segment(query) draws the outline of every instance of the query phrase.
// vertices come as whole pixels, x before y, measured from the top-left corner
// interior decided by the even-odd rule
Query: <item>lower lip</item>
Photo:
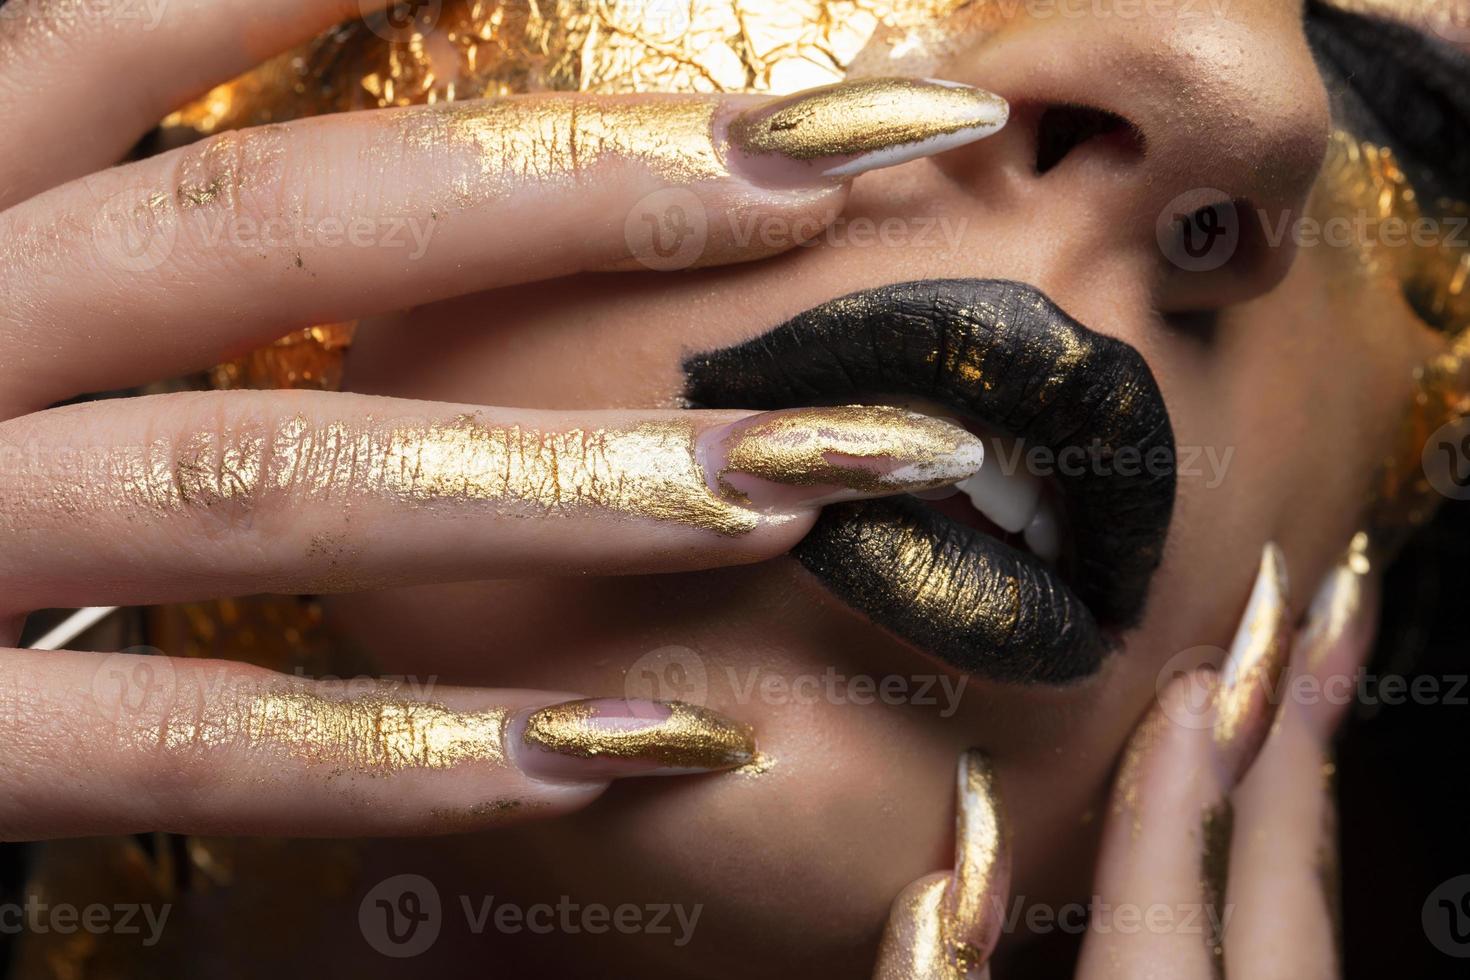
[[[1062,684],[1089,676],[1097,670],[1108,646],[1091,613],[1052,569],[1036,557],[944,515],[919,500],[892,498],[827,507],[813,532],[793,551],[794,556],[837,596],[901,638],[963,670],[1005,682]]]

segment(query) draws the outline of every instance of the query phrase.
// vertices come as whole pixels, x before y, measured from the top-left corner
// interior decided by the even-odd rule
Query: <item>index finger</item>
[[[6,352],[1,411],[33,410],[77,393],[121,388],[203,367],[312,323],[344,321],[514,283],[617,268],[669,270],[750,260],[792,248],[820,232],[839,212],[852,175],[962,145],[1000,129],[1008,113],[1003,99],[972,87],[905,79],[870,79],[831,86],[770,103],[748,97],[535,96],[340,115],[233,133],[59,187],[0,215],[1,346]]]

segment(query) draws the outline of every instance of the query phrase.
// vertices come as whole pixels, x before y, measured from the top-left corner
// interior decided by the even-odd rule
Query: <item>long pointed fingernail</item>
[[[970,749],[959,758],[955,870],[927,875],[911,883],[895,900],[881,941],[875,980],[962,980],[982,975],[1002,929],[1010,872],[1008,832],[991,765],[979,751]]]
[[[793,409],[753,415],[705,432],[699,440],[699,451],[710,485],[726,499],[756,508],[775,510],[811,507],[841,500],[909,493],[955,483],[977,472],[984,459],[982,440],[953,423],[890,406],[853,406]]]
[[[1008,839],[1009,831],[1000,802],[994,767],[983,753],[972,748],[961,755],[957,775],[956,867],[944,903],[950,923],[948,931],[958,964],[967,970],[984,965],[998,940],[1003,919],[1003,894],[1008,886],[1010,872]]]
[[[1279,705],[1281,683],[1291,652],[1286,569],[1283,555],[1275,543],[1268,543],[1263,550],[1255,580],[1242,620],[1221,672],[1216,697],[1216,714],[1213,731],[1215,743],[1233,779],[1239,781],[1254,760],[1269,733]]]
[[[1309,722],[1324,743],[1328,741],[1352,702],[1360,661],[1368,646],[1368,637],[1353,634],[1370,628],[1365,602],[1370,570],[1366,534],[1359,533],[1320,586],[1308,608],[1307,619],[1299,640],[1301,669],[1310,674],[1316,683],[1312,699],[1304,705]]]
[[[511,723],[509,735],[516,763],[524,771],[537,778],[582,781],[645,775],[677,775],[722,770],[748,764],[755,756],[755,741],[751,728],[714,711],[684,702],[623,699],[585,699],[550,705],[529,713]]]
[[[873,78],[840,83],[803,92],[749,109],[729,122],[728,135],[733,157],[731,164],[758,182],[803,182],[814,178],[843,178],[949,150],[993,134],[1004,126],[1010,110],[1002,97],[972,86],[943,81],[900,78]]]

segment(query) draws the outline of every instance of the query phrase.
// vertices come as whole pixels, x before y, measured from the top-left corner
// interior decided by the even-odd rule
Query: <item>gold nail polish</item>
[[[1000,803],[994,767],[981,752],[971,749],[961,756],[957,778],[956,865],[947,903],[952,943],[961,962],[982,960],[987,957],[998,933],[1001,920],[997,914],[996,897],[1009,875],[1006,843],[1009,832]]]
[[[987,963],[1003,923],[1003,900],[1009,881],[1008,829],[1000,803],[993,766],[977,749],[961,754],[957,774],[956,860],[953,872],[928,875],[910,884],[893,903],[880,947],[876,980],[958,980],[975,975]]]
[[[624,771],[617,766],[605,771],[596,764],[604,761],[646,764],[650,768],[687,772],[721,770],[747,765],[757,755],[752,729],[706,708],[677,701],[641,701],[610,699],[591,699],[561,703],[542,708],[528,715],[520,738],[530,749],[518,756],[523,768],[542,775],[553,769],[556,775],[610,775]],[[560,757],[558,761],[545,758],[542,752]]]
[[[887,406],[852,405],[773,412],[742,419],[713,434],[717,484],[725,497],[746,504],[810,503],[861,495],[887,495],[930,489],[955,483],[976,473],[984,459],[983,445],[978,438],[951,422]],[[812,488],[814,493],[783,495],[771,488]]]
[[[1216,717],[1213,733],[1217,745],[1229,756],[1237,776],[1247,768],[1269,732],[1290,652],[1290,630],[1285,560],[1276,544],[1268,543],[1263,550],[1255,582],[1238,631],[1222,670],[1216,696]]]
[[[1004,98],[970,86],[907,78],[870,78],[813,89],[745,111],[729,123],[728,137],[734,150],[753,158],[772,158],[818,165],[818,172],[826,176],[848,176],[958,146],[992,133],[1004,126],[1009,110]]]
[[[1310,671],[1317,671],[1359,613],[1363,600],[1364,580],[1371,566],[1368,556],[1368,535],[1360,531],[1354,537],[1345,555],[1331,570],[1309,606],[1306,625],[1301,640],[1304,650],[1303,662]]]

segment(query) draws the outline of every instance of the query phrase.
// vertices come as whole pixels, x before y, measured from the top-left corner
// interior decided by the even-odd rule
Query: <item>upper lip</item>
[[[1129,344],[1083,327],[1035,287],[1007,280],[923,280],[880,287],[824,303],[747,342],[686,360],[687,399],[692,406],[770,409],[891,395],[916,396],[939,403],[1013,437],[1028,450],[1040,447],[1059,459],[1068,450],[1084,464],[1054,471],[1076,560],[1065,585],[1051,571],[1025,567],[1023,578],[1045,577],[1043,605],[1065,600],[1055,629],[1074,635],[1049,642],[1042,619],[1025,645],[1065,644],[1072,649],[1001,651],[1028,661],[991,672],[1030,679],[1063,680],[1093,672],[1102,654],[1101,630],[1115,632],[1137,624],[1167,535],[1175,496],[1174,439],[1165,403],[1144,358]],[[883,600],[847,594],[861,589],[828,583],[885,625],[926,647],[954,645],[915,626]],[[995,650],[931,650],[974,669],[997,667]],[[837,520],[858,521],[909,504],[877,500],[850,510]],[[1023,624],[1014,615],[1006,630],[977,633],[964,642],[1006,645]],[[986,561],[1021,562],[1001,541],[985,541]],[[1074,607],[1081,605],[1091,621],[1074,631]]]

